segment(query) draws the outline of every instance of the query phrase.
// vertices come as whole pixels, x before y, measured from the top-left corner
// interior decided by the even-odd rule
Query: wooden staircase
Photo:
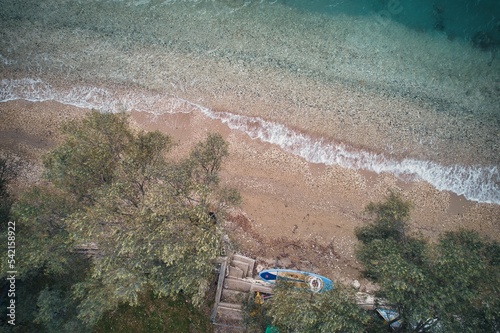
[[[218,285],[213,309],[211,319],[214,324],[220,324],[225,325],[229,323],[236,326],[242,325],[243,317],[243,302],[248,299],[251,294],[257,291],[268,293],[272,293],[272,289],[265,283],[253,278],[255,262],[255,260],[238,254],[231,255],[233,256],[221,258],[221,264],[219,274]]]

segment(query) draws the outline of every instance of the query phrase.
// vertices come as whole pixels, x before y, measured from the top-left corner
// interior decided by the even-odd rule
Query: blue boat
[[[315,293],[321,292],[333,289],[333,282],[329,279],[320,275],[314,273],[296,270],[284,269],[267,269],[269,270],[264,270],[259,273],[259,277],[263,280],[270,283],[275,283],[277,280],[281,280],[295,284],[299,288],[308,289]]]

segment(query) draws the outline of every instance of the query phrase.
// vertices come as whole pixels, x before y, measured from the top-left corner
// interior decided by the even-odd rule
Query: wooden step
[[[235,309],[241,310],[242,308],[242,304],[240,303],[233,303],[223,302],[219,302],[219,307],[221,307]]]
[[[220,301],[230,303],[240,303],[244,301],[244,300],[248,298],[248,294],[245,292],[238,291],[227,289],[223,289],[222,292],[222,296]]]
[[[229,272],[228,276],[230,277],[242,279],[244,275],[244,273],[242,269],[237,267],[231,266],[229,266]]]
[[[243,262],[248,264],[248,268],[246,276],[248,277],[252,277],[255,264],[255,260],[241,255],[235,254],[234,253],[232,260],[235,261]]]
[[[243,320],[243,313],[241,309],[242,308],[236,308],[231,305],[233,304],[227,303],[219,303],[217,310],[218,315],[226,320],[236,320],[240,321]],[[230,304],[230,306],[224,306],[228,304]]]
[[[249,265],[248,263],[236,260],[233,259],[230,264],[230,266],[231,266],[241,269],[243,273],[243,277],[248,277]]]
[[[273,290],[271,287],[267,286],[260,285],[256,284],[252,284],[250,290],[250,292],[258,292],[270,294],[273,294]]]
[[[248,281],[227,277],[224,281],[224,288],[227,289],[245,292],[249,292],[251,287],[251,283]]]

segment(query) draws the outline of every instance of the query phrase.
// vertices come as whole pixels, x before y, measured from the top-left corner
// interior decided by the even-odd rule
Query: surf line
[[[410,180],[424,180],[440,191],[449,191],[463,196],[469,200],[483,203],[500,204],[500,174],[497,166],[488,167],[453,165],[445,166],[434,162],[407,158],[400,161],[388,158],[382,155],[360,150],[353,150],[340,143],[333,143],[320,139],[319,140],[293,130],[280,123],[265,120],[259,117],[252,117],[225,112],[217,112],[198,104],[183,100],[199,109],[202,114],[211,119],[218,120],[227,125],[230,129],[242,131],[252,138],[276,145],[287,152],[300,157],[311,163],[330,165],[338,165],[342,167],[357,170],[365,170],[379,173],[390,173],[405,181]]]
[[[0,102],[22,99],[34,102],[51,100],[77,107],[95,109],[101,112],[139,111],[157,115],[165,113],[192,112],[187,110],[198,110],[207,118],[220,121],[231,129],[245,132],[250,138],[277,145],[286,152],[300,157],[311,163],[330,165],[338,165],[345,168],[392,174],[403,180],[424,180],[440,191],[449,191],[473,201],[500,205],[500,174],[497,166],[490,167],[453,165],[446,166],[430,161],[411,159],[394,160],[368,151],[348,149],[345,144],[328,142],[323,139],[316,139],[293,130],[282,124],[256,117],[252,117],[226,112],[218,112],[176,96],[171,95],[161,96],[142,93],[128,93],[120,96],[104,88],[90,87],[74,87],[66,91],[57,91],[49,84],[39,79],[26,78],[18,80],[3,79],[0,84]]]

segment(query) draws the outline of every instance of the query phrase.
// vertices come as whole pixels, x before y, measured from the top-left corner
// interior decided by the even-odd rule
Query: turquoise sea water
[[[423,179],[441,190],[449,190],[473,200],[500,204],[500,54],[500,1],[438,1],[380,0],[367,1],[231,0],[0,0],[0,101],[23,99],[35,101],[50,100],[112,112],[138,110],[154,113],[179,112],[187,106],[255,138],[274,144],[313,163],[338,164],[344,167],[392,173],[406,179]]]
[[[394,0],[388,1],[384,0],[378,1],[360,0],[348,1],[339,0],[335,1],[327,0],[312,0],[308,1],[294,0],[286,0],[284,4],[305,10],[332,15],[346,14],[356,16],[378,14],[384,19],[398,22],[412,29],[428,33],[435,31],[443,32],[451,38],[459,38],[472,41],[475,35],[482,34],[488,35],[494,43],[498,43],[500,36],[499,20],[500,14],[500,2],[493,0],[482,1],[460,0],[443,0],[439,1],[429,0]]]

